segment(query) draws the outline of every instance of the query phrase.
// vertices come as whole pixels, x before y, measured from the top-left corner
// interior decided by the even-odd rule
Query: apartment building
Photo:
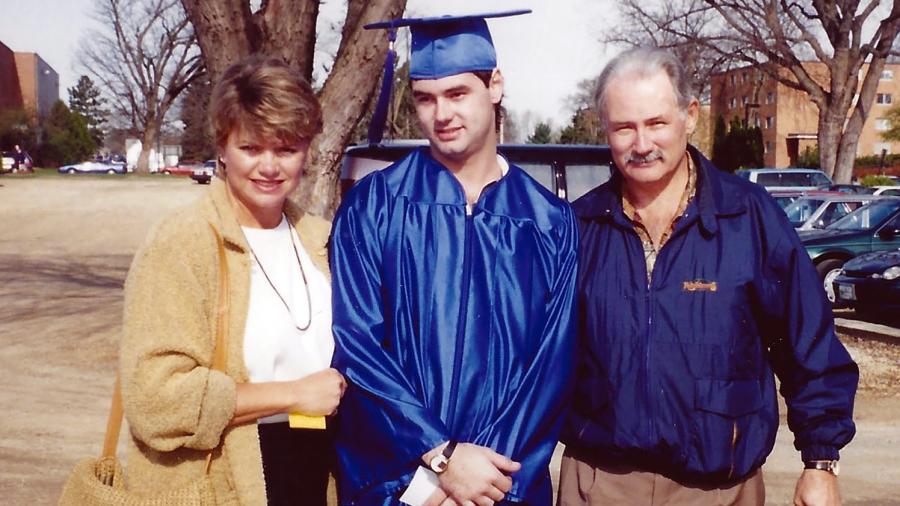
[[[805,93],[787,86],[764,73],[760,67],[752,66],[733,69],[712,77],[710,102],[712,122],[721,115],[728,124],[735,116],[749,125],[761,127],[764,150],[764,165],[770,167],[787,167],[795,165],[798,157],[807,147],[814,148],[817,144],[818,118],[818,108]],[[881,74],[874,103],[862,130],[856,156],[880,155],[883,149],[888,153],[900,153],[900,143],[883,141],[880,134],[891,127],[885,114],[893,105],[900,105],[900,64],[887,64]],[[818,81],[824,83],[828,82],[825,63],[817,62],[805,62],[804,66],[809,74]],[[867,69],[865,65],[860,75],[860,84]],[[786,76],[789,71],[780,69]]]
[[[26,52],[15,52],[0,41],[0,110],[20,108],[30,111],[38,117],[42,117],[48,114],[52,106],[59,98],[59,74],[36,53]]]

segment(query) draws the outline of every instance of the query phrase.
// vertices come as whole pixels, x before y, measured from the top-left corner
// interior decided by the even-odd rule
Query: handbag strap
[[[217,242],[218,256],[218,298],[216,320],[216,338],[212,366],[212,370],[225,371],[227,364],[227,347],[229,300],[228,294],[229,286],[228,272],[225,249],[223,240],[213,225],[210,224]],[[123,419],[123,413],[121,393],[120,377],[117,373],[106,431],[101,458],[110,458],[115,457]],[[208,473],[214,451],[210,451],[206,460],[206,473]]]

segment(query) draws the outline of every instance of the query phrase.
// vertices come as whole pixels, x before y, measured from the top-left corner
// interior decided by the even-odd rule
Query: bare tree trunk
[[[200,46],[209,76],[214,80],[234,61],[253,52],[251,41],[258,38],[256,25],[252,21],[249,2],[245,0],[182,0],[182,4],[194,29]]]
[[[159,137],[160,125],[155,124],[148,124],[141,135],[141,150],[135,170],[136,173],[150,173],[149,164],[151,152],[156,145]],[[157,153],[158,159],[161,153]]]
[[[333,68],[320,95],[324,116],[324,130],[313,143],[307,172],[311,177],[299,185],[292,198],[302,207],[315,214],[332,217],[339,203],[339,183],[342,155],[356,125],[365,115],[386,56],[387,38],[383,30],[364,30],[363,25],[385,19],[398,18],[405,8],[406,0],[351,0],[344,29],[344,37]],[[360,5],[366,5],[365,10],[361,10]]]
[[[839,118],[834,118],[825,111],[820,111],[819,115],[817,139],[819,149],[820,167],[830,178],[833,174],[837,158],[837,148],[839,141],[842,122]]]

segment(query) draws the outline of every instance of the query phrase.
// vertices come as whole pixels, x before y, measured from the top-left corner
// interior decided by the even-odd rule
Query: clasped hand
[[[517,472],[522,465],[488,448],[468,443],[459,443],[456,448],[446,470],[439,475],[439,487],[427,500],[424,506],[450,506],[454,505],[467,506],[490,506],[503,500],[512,487],[513,482],[510,475]],[[432,456],[439,454],[443,450],[444,444],[424,455],[423,460],[428,462]]]

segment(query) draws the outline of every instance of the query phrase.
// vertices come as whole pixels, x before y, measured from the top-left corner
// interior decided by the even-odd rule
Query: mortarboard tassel
[[[367,136],[369,145],[379,144],[383,138],[389,104],[391,99],[396,52],[394,49],[394,43],[396,39],[397,31],[395,27],[388,28],[389,45],[384,68],[382,84],[377,104],[370,122]]]

